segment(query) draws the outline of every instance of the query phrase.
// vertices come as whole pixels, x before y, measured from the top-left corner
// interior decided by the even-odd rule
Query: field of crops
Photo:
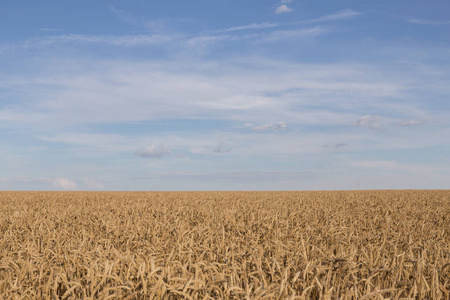
[[[0,192],[0,299],[7,299],[450,299],[450,191],[331,191],[327,192],[35,192]]]

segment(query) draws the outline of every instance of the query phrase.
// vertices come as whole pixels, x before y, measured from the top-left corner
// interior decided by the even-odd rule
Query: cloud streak
[[[278,30],[262,35],[258,41],[261,42],[276,42],[284,40],[291,40],[307,38],[319,36],[329,32],[329,30],[325,28],[321,27],[315,27],[311,28],[302,29],[286,30]]]
[[[252,30],[265,29],[272,28],[280,26],[280,24],[276,23],[265,22],[261,23],[252,23],[248,25],[238,26],[231,27],[222,31],[226,32],[238,31],[247,30]]]
[[[276,131],[285,130],[287,126],[285,122],[284,122],[281,121],[274,124],[268,124],[256,126],[253,127],[251,124],[247,124],[244,126],[248,127],[252,127],[252,130],[258,132],[272,131]]]
[[[450,25],[450,21],[444,21],[428,20],[413,18],[411,18],[406,20],[410,23],[422,25],[440,26],[443,25]]]

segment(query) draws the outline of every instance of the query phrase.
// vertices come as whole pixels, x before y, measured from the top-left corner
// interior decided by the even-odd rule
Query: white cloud
[[[376,116],[366,115],[361,117],[360,117],[355,124],[355,126],[367,127],[374,128],[378,128],[380,127],[380,123],[378,122],[383,118],[380,116]]]
[[[153,143],[143,150],[140,150],[135,153],[138,155],[144,157],[150,157],[161,158],[171,154],[169,148],[162,144],[157,145]]]
[[[54,186],[58,188],[61,188],[67,190],[73,190],[77,189],[77,183],[69,179],[65,178],[61,177],[63,178],[58,178],[53,181]]]
[[[276,8],[275,13],[278,14],[284,13],[288,13],[292,11],[294,11],[285,4],[283,4],[281,5],[280,6]]]
[[[450,21],[442,21],[430,20],[426,20],[414,18],[409,18],[411,19],[406,20],[410,23],[424,25],[450,25]]]

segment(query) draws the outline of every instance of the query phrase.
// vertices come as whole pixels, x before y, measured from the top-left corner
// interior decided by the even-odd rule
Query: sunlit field
[[[407,191],[254,192],[0,192],[0,299],[450,299],[450,191]]]

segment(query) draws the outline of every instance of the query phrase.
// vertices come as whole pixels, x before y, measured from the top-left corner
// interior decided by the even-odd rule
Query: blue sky
[[[450,1],[303,1],[297,0],[195,1],[22,1],[2,0],[0,7],[0,176],[0,190],[309,190],[346,189],[449,188],[450,175]]]

